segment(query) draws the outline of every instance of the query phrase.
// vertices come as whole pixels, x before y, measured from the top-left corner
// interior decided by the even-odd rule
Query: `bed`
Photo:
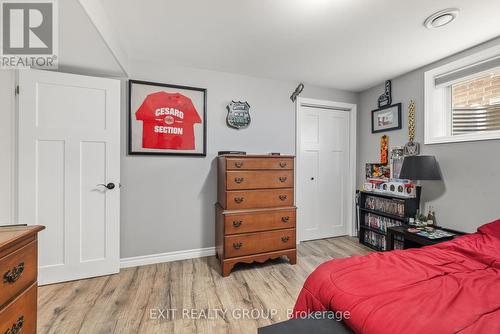
[[[373,253],[363,256],[331,260],[320,265],[307,279],[298,297],[293,313],[296,318],[317,311],[333,311],[348,314],[343,320],[355,333],[427,333],[500,333],[500,220],[481,226],[476,233],[459,237],[447,242],[421,248],[381,253]]]

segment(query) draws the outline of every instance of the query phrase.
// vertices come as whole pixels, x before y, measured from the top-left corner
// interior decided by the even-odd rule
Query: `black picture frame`
[[[158,156],[172,156],[195,157],[206,157],[207,153],[207,89],[203,88],[188,86],[177,85],[154,82],[137,80],[131,80],[128,81],[128,134],[128,155]],[[132,124],[133,120],[132,117],[133,113],[132,106],[132,90],[134,84],[161,87],[182,90],[189,90],[203,93],[203,122],[202,126],[203,132],[202,138],[203,142],[202,147],[202,152],[197,153],[168,151],[169,152],[147,151],[134,151],[133,147]]]
[[[371,132],[373,133],[377,133],[391,131],[398,130],[402,128],[402,106],[403,105],[400,103],[390,105],[374,110],[372,110],[371,117]],[[398,113],[397,114],[397,124],[391,127],[385,127],[381,129],[375,129],[375,120],[377,113],[385,111],[387,111],[387,109],[392,109],[394,108],[398,108],[394,112]]]

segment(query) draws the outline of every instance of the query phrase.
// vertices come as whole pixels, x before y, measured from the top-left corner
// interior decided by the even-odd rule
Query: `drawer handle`
[[[241,184],[244,180],[244,178],[242,177],[235,177],[234,181],[236,182],[234,183]]]
[[[237,242],[239,243],[233,243],[233,247],[236,249],[240,249],[242,246],[242,242]]]
[[[285,236],[281,237],[282,242],[286,243],[287,242],[289,241],[289,237],[288,236]]]
[[[279,177],[279,181],[283,183],[287,181],[287,177]]]
[[[237,228],[241,226],[242,225],[242,221],[240,220],[238,221],[233,221],[233,226]]]
[[[6,283],[15,283],[22,275],[23,274],[25,265],[24,262],[20,262],[18,266],[14,267],[13,269],[6,272],[3,277],[3,282]]]
[[[284,216],[281,218],[282,222],[287,223],[289,220],[289,216]]]
[[[287,199],[287,195],[279,195],[279,199],[282,201],[285,201]]]
[[[237,204],[241,204],[244,200],[244,198],[242,197],[235,197],[234,200]]]
[[[285,168],[287,165],[287,163],[282,161],[282,162],[279,163],[279,164],[281,168]]]
[[[22,331],[24,323],[24,316],[20,316],[17,321],[13,324],[11,328],[4,332],[4,334],[18,334]]]
[[[235,167],[237,168],[241,168],[243,166],[243,162],[238,161],[234,163]]]

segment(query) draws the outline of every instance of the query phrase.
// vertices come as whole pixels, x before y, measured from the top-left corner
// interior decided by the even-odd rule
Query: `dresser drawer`
[[[271,231],[264,232],[226,236],[224,241],[225,253],[227,258],[236,257],[252,254],[256,254],[279,250],[295,248],[296,244],[295,229],[287,229],[283,230]]]
[[[294,158],[280,158],[270,157],[268,158],[227,158],[227,162],[226,166],[227,170],[248,170],[277,169],[292,170],[294,167]]]
[[[227,191],[226,194],[227,199],[226,202],[226,209],[231,210],[255,208],[261,208],[282,207],[293,206],[294,200],[294,193],[293,189],[286,188],[288,189],[262,190],[232,191]]]
[[[33,241],[10,254],[0,259],[0,307],[2,306],[21,291],[25,289],[36,281],[37,273],[37,242]]]
[[[225,235],[272,230],[290,228],[295,228],[296,222],[296,209],[288,209],[286,210],[274,210],[258,211],[247,213],[226,214],[224,217],[225,231]]]
[[[3,309],[0,312],[0,333],[10,333],[33,334],[36,332],[37,299],[37,289],[36,284],[32,284],[26,291],[14,300]]]
[[[228,171],[226,175],[227,179],[226,183],[227,185],[227,190],[254,189],[281,188],[292,188],[294,184],[294,175],[292,170],[284,170],[282,171]]]

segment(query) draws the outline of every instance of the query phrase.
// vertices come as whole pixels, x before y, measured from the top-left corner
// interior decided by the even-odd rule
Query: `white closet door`
[[[300,128],[300,143],[297,196],[299,197],[299,222],[303,226],[301,240],[308,240],[339,236],[348,234],[347,225],[346,198],[349,198],[349,141],[350,135],[349,112],[313,107],[301,107],[299,116]]]

